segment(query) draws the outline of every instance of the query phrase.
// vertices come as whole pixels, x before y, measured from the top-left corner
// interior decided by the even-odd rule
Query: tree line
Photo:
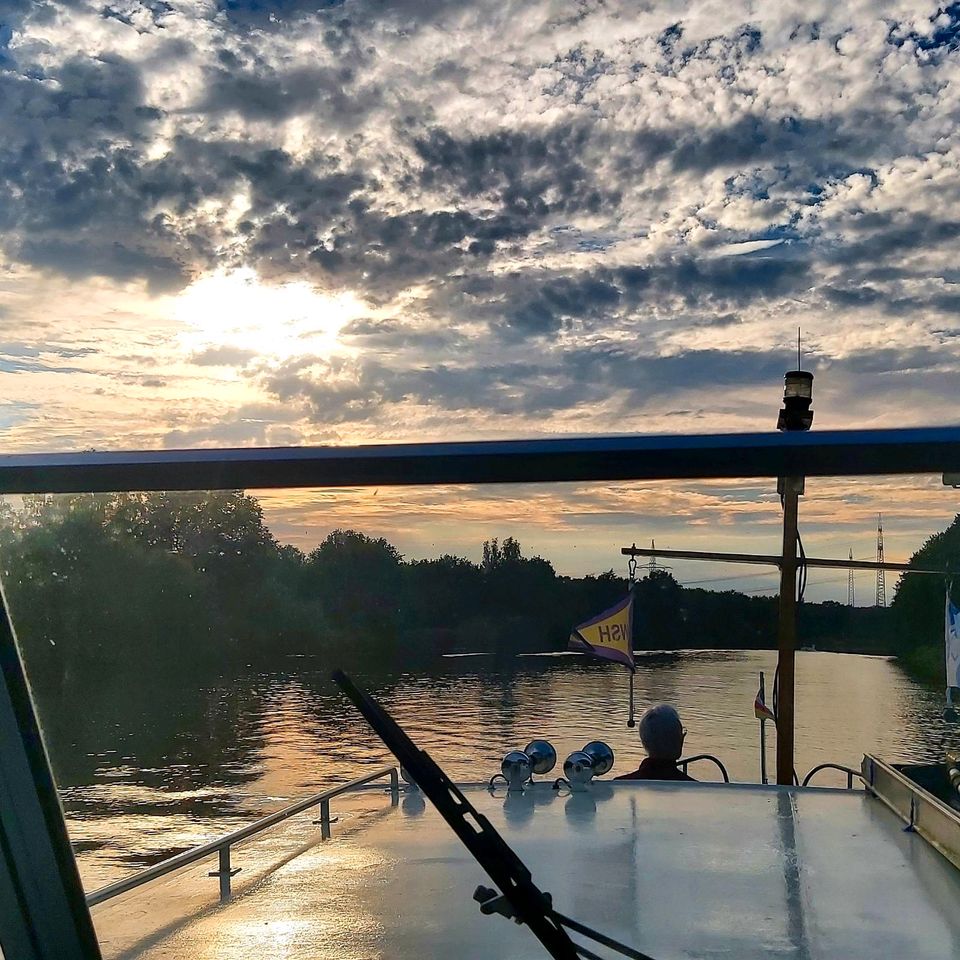
[[[487,540],[479,565],[454,555],[407,562],[390,542],[351,530],[334,530],[309,554],[277,540],[267,527],[259,501],[242,491],[191,493],[93,494],[25,497],[19,506],[0,506],[0,555],[6,597],[31,676],[45,682],[120,670],[191,669],[235,664],[276,665],[285,657],[311,655],[351,664],[376,655],[380,664],[409,662],[451,650],[521,651],[549,649],[585,611],[614,602],[625,588],[622,580],[610,574],[573,580],[557,576],[551,564],[539,557],[524,557],[516,539]]]
[[[407,561],[390,542],[351,530],[334,530],[309,554],[277,540],[267,527],[259,501],[242,491],[25,497],[17,507],[5,503],[0,514],[0,554],[6,595],[34,684],[127,670],[183,670],[240,665],[277,666],[286,656],[318,656],[328,663],[409,664],[444,652],[471,651],[510,654],[564,649],[571,627],[624,597],[628,582],[613,571],[577,578],[558,575],[549,560],[527,556],[513,537],[485,541],[479,564],[451,555]],[[654,571],[636,585],[635,646],[639,649],[773,647],[776,643],[776,598],[684,588],[667,571]],[[942,585],[939,606],[928,597],[936,579],[906,576],[890,610],[850,608],[840,604],[804,604],[799,617],[802,641],[826,648],[888,654],[935,646],[937,609],[942,643]],[[949,530],[930,539],[916,556],[919,564],[960,556],[960,530],[956,521]],[[909,640],[895,627],[909,623]]]
[[[960,514],[946,529],[929,537],[909,561],[911,566],[927,571],[943,571],[943,573],[901,574],[891,606],[894,651],[911,673],[933,684],[942,685],[945,681],[944,631],[946,590],[950,588],[954,604],[960,600],[960,532]]]

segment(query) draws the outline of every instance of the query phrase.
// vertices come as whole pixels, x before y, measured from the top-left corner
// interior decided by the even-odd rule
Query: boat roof
[[[713,957],[872,960],[960,956],[960,872],[918,834],[910,831],[884,803],[864,791],[733,784],[600,781],[583,793],[570,793],[543,782],[521,794],[470,786],[463,791],[525,861],[540,889],[551,892],[555,909],[660,960]],[[337,796],[329,841],[306,813],[233,851],[233,867],[240,867],[229,902],[218,903],[212,862],[198,864],[93,908],[93,917],[106,958],[228,960],[261,956],[291,960],[376,957],[541,958],[547,954],[529,931],[501,917],[481,915],[472,893],[489,880],[421,793],[409,789],[393,804],[379,789]]]

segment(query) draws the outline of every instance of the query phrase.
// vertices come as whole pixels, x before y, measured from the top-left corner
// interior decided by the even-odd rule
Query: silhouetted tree
[[[634,622],[636,645],[642,649],[671,649],[687,646],[687,641],[683,613],[683,589],[670,572],[663,570],[655,569],[635,584]]]
[[[945,576],[903,573],[898,581],[892,606],[896,628],[897,645],[900,655],[909,664],[932,680],[942,682],[945,669],[943,659]],[[946,529],[929,537],[909,561],[910,566],[931,570],[960,571],[960,514]],[[956,588],[960,592],[960,581]]]
[[[414,561],[405,566],[404,575],[405,586],[403,590],[405,621],[412,626],[450,629],[477,613],[480,607],[481,569],[466,559],[445,554],[440,558]]]
[[[211,626],[204,588],[187,562],[163,552],[149,549],[129,537],[116,537],[104,523],[103,503],[73,502],[68,509],[44,512],[46,522],[28,522],[4,554],[4,581],[16,629],[26,658],[34,670],[62,678],[77,670],[117,670],[134,664],[151,665],[176,659],[193,663],[206,652],[198,641],[206,638]]]
[[[358,646],[393,644],[401,614],[401,554],[383,538],[374,539],[356,531],[336,529],[307,558],[305,572],[308,586],[315,592],[328,623]]]

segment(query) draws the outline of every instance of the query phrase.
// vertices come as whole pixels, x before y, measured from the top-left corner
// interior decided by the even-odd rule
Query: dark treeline
[[[171,493],[26,497],[18,510],[5,504],[0,522],[0,550],[7,598],[31,675],[44,681],[127,670],[185,669],[240,663],[276,665],[284,656],[311,655],[350,663],[376,656],[378,663],[404,662],[450,650],[525,651],[561,646],[572,623],[615,601],[624,592],[624,581],[610,574],[573,580],[558,577],[547,560],[522,557],[520,545],[511,538],[485,542],[480,565],[452,555],[406,563],[392,544],[354,531],[336,530],[309,554],[277,542],[267,527],[257,499],[238,491],[189,494]]]
[[[944,575],[904,573],[899,580],[891,609],[894,651],[909,670],[918,677],[938,685],[945,683],[944,642],[945,587],[953,582],[952,599],[957,604],[960,594],[960,545],[960,514],[947,529],[929,537],[909,561],[912,566],[929,571],[944,571]]]
[[[326,662],[398,664],[453,651],[521,652],[564,649],[571,627],[623,597],[627,581],[612,572],[578,578],[560,577],[546,559],[525,556],[514,538],[486,541],[479,565],[453,555],[406,562],[391,543],[349,530],[335,530],[310,554],[277,542],[267,527],[258,501],[239,491],[195,494],[168,493],[27,497],[17,510],[6,504],[0,527],[0,546],[7,596],[30,672],[39,686],[127,670],[190,670],[237,665],[277,666],[285,656],[319,656]],[[667,571],[656,571],[638,583],[634,639],[638,649],[773,647],[776,639],[776,598],[683,588]],[[891,611],[848,607],[836,603],[806,604],[801,608],[800,641],[824,649],[885,653],[903,649],[890,614],[918,610],[919,643],[930,644],[938,614],[942,630],[942,586],[908,576]],[[918,557],[942,550],[960,537],[957,525],[930,540]],[[927,607],[929,589],[940,589],[940,604]]]

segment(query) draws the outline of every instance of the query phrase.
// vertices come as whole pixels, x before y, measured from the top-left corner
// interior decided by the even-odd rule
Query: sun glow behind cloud
[[[263,282],[252,268],[229,269],[222,269],[193,281],[172,302],[173,317],[187,327],[180,338],[183,349],[189,354],[212,349],[230,348],[262,359],[283,360],[306,353],[321,356],[352,351],[338,341],[338,335],[345,324],[370,312],[364,304],[351,293],[325,294],[306,281],[290,281],[280,284]]]

